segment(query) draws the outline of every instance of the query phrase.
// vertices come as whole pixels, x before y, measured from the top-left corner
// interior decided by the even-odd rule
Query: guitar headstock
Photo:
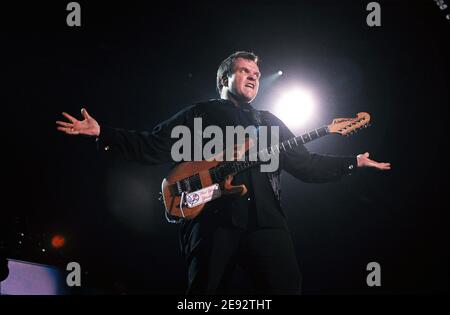
[[[329,133],[338,133],[344,136],[348,136],[350,134],[357,132],[357,130],[361,128],[365,128],[369,126],[370,118],[369,114],[365,112],[359,112],[355,118],[338,118],[334,119],[330,125],[328,125],[328,129]]]

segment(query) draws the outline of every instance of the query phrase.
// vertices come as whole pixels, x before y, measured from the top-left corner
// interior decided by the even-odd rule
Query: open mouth
[[[250,87],[248,88],[254,89],[255,87],[255,85],[251,83],[247,83],[246,85],[245,83],[245,87]]]

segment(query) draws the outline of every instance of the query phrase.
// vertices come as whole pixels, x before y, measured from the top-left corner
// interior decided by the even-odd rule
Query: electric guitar
[[[163,179],[161,193],[166,212],[166,217],[170,221],[169,216],[177,218],[193,219],[202,211],[206,203],[222,196],[235,194],[244,195],[248,192],[245,185],[232,185],[233,176],[238,173],[261,164],[261,160],[223,161],[224,151],[217,156],[209,160],[199,161],[182,162],[172,169],[167,177]],[[370,115],[365,112],[359,112],[355,118],[336,118],[328,125],[264,149],[258,152],[258,156],[268,152],[281,153],[292,149],[296,146],[302,145],[327,135],[335,133],[345,136],[355,133],[358,129],[369,127]],[[239,158],[249,150],[251,143],[248,139],[240,146],[235,146],[235,155]],[[219,155],[223,159],[218,159]]]

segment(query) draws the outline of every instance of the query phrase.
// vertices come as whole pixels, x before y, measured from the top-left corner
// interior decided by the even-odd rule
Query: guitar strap
[[[281,172],[282,171],[278,170],[276,172],[266,173],[270,183],[275,197],[280,204],[281,200]],[[269,124],[264,117],[264,113],[267,111],[262,111],[253,109],[249,110],[249,111],[252,117],[253,122],[255,125],[257,129],[258,141],[259,143],[259,127],[262,126],[268,126],[269,128]],[[259,145],[258,143],[258,147],[259,149]]]

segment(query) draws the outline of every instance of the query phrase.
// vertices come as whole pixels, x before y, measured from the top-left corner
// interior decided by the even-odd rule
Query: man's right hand
[[[56,121],[57,126],[58,125],[57,129],[69,135],[77,135],[100,136],[100,127],[96,120],[89,115],[86,109],[82,108],[81,113],[84,119],[83,121],[78,120],[72,116],[65,112],[61,114],[66,117],[70,122]]]

